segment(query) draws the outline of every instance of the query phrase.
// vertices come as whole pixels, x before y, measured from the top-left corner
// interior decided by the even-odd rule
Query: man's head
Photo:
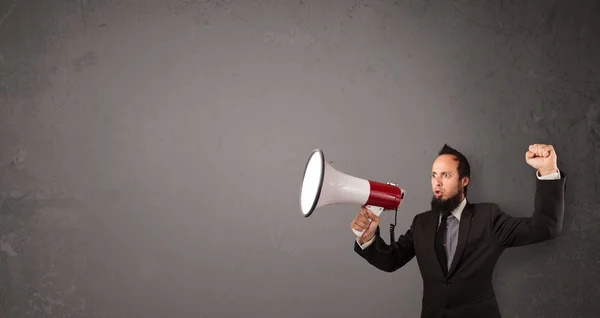
[[[467,189],[470,178],[470,166],[466,157],[456,150],[445,144],[439,152],[437,158],[434,162],[432,167],[431,180],[433,195],[431,202],[431,209],[438,211],[450,211],[457,207],[467,195]]]

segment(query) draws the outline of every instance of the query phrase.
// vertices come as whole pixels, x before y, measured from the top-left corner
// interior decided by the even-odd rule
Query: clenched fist
[[[360,244],[367,242],[372,239],[380,222],[380,218],[375,214],[363,206],[359,212],[351,223],[351,228],[358,231],[365,231],[359,239]]]
[[[526,154],[526,161],[529,165],[538,170],[541,176],[547,175],[558,171],[557,164],[557,158],[556,154],[552,145],[538,144],[531,144]]]

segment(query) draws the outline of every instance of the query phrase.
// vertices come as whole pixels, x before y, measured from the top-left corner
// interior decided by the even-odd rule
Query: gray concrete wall
[[[596,1],[290,1],[1,1],[0,5],[0,317],[273,317],[418,317],[423,284],[415,261],[391,275],[374,269],[352,251],[354,237],[348,225],[359,209],[350,205],[328,206],[307,219],[300,214],[298,196],[305,159],[318,146],[339,170],[362,178],[398,182],[408,193],[398,218],[398,233],[404,233],[415,214],[428,210],[430,165],[445,142],[467,154],[474,169],[468,197],[473,201],[495,201],[513,216],[529,216],[533,210],[534,172],[525,162],[524,153],[530,143],[551,143],[557,150],[559,168],[570,175],[564,233],[555,241],[506,251],[493,278],[502,312],[507,317],[592,317],[600,308],[597,284],[600,279],[600,218],[598,192],[600,149],[600,3]],[[385,229],[394,216],[386,213],[381,223]]]

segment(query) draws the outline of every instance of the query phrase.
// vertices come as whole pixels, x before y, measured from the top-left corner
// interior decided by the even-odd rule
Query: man
[[[530,146],[525,155],[526,162],[536,170],[537,177],[533,216],[529,217],[513,217],[507,214],[496,203],[471,203],[466,199],[467,189],[470,179],[470,167],[468,161],[461,153],[445,144],[432,166],[431,182],[433,194],[430,210],[416,215],[406,233],[397,239],[395,248],[391,249],[380,236],[378,217],[363,207],[351,223],[351,228],[366,232],[354,242],[354,250],[369,263],[382,271],[394,272],[416,257],[423,281],[423,291],[421,317],[483,317],[488,318],[501,317],[492,283],[492,275],[497,261],[505,248],[533,244],[555,238],[562,230],[566,176],[558,170],[556,153],[551,145],[535,144]]]

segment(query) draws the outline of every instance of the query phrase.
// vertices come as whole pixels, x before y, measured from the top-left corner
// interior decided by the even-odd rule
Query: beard
[[[450,212],[459,206],[462,201],[461,196],[463,192],[463,188],[459,188],[458,192],[453,196],[447,199],[437,198],[434,195],[431,200],[431,207],[432,211],[437,212]]]

